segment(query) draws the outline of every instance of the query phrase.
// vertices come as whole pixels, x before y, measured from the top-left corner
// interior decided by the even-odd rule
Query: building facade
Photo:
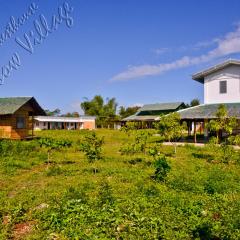
[[[34,116],[40,114],[44,116],[45,112],[40,106],[37,102],[34,97],[10,97],[6,98],[0,98],[0,138],[15,139],[24,139],[33,137],[33,128]]]
[[[205,70],[197,73],[193,75],[193,80],[201,82],[204,86],[204,104],[227,103],[231,103],[240,102],[240,61],[236,60],[229,60],[225,62]]]
[[[186,109],[178,111],[181,117],[182,121],[186,121],[189,127],[189,135],[191,135],[191,130],[193,128],[194,142],[197,142],[196,134],[197,130],[197,125],[201,124],[203,127],[204,137],[208,139],[209,132],[206,126],[208,122],[212,119],[216,119],[216,113],[220,105],[224,104],[230,117],[234,117],[240,122],[240,60],[229,60],[214,66],[203,71],[197,73],[192,76],[192,79],[204,84],[204,104]],[[238,126],[234,131],[235,134],[239,134],[240,130]]]
[[[42,130],[59,129],[76,130],[87,129],[91,130],[96,128],[95,124],[95,120],[96,118],[92,116],[69,117],[46,116],[36,116],[34,119],[34,129],[37,130]]]

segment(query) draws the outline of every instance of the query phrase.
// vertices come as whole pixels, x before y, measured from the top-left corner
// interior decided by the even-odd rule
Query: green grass
[[[0,166],[0,216],[2,220],[0,224],[0,239],[20,238],[25,239],[167,239],[240,239],[240,165],[235,161],[230,161],[228,165],[217,161],[208,161],[215,154],[208,149],[189,146],[178,147],[176,156],[173,155],[173,146],[161,146],[158,150],[166,155],[171,168],[170,172],[164,182],[157,182],[153,180],[154,168],[152,158],[146,155],[139,154],[132,156],[125,156],[120,154],[119,150],[122,144],[132,141],[123,132],[111,130],[96,130],[97,134],[104,137],[105,143],[103,149],[104,158],[94,163],[89,163],[78,149],[79,144],[82,138],[88,131],[72,131],[56,130],[36,132],[41,137],[48,137],[56,139],[66,139],[73,142],[72,147],[62,150],[53,151],[50,156],[50,160],[48,164],[46,150],[39,147],[35,141],[21,142],[12,142],[10,148],[8,143],[3,144]],[[28,225],[30,230],[20,233],[19,229],[23,225]],[[155,136],[149,142],[157,141]]]

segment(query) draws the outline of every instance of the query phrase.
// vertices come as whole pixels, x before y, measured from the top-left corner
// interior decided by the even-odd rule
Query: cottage
[[[204,130],[204,135],[207,139],[208,135],[208,129],[204,127],[209,120],[216,118],[215,114],[220,104],[224,104],[226,106],[229,116],[235,117],[240,120],[240,61],[236,60],[229,60],[214,66],[203,71],[197,73],[192,76],[192,79],[198,81],[204,85],[204,104],[194,107],[178,111],[181,117],[182,121],[187,121],[189,128],[189,134],[193,122],[194,124],[194,141],[197,142],[196,135],[196,127],[197,123],[202,123]],[[238,129],[234,130],[238,132]]]
[[[37,102],[34,97],[12,97],[8,98],[0,98],[0,138],[19,139],[23,139],[33,137],[33,123],[35,115],[46,115],[44,111]]]
[[[83,129],[88,129],[90,130],[95,129],[95,120],[96,118],[92,116],[69,117],[51,116],[36,116],[35,119],[34,129],[36,130],[55,129],[66,129],[70,130]]]
[[[165,103],[147,104],[143,106],[143,107],[139,109],[139,111],[135,114],[123,119],[122,122],[138,122],[140,127],[144,127],[151,128],[154,121],[158,120],[160,115],[162,115],[177,111],[185,108],[186,107],[184,103],[182,102],[172,102],[170,103]]]

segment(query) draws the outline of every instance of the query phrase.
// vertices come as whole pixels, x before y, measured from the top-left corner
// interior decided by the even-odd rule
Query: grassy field
[[[67,139],[73,142],[72,147],[61,150],[53,151],[50,156],[50,162],[47,161],[47,150],[40,147],[37,141],[19,142],[2,142],[0,150],[0,216],[2,220],[0,224],[0,239],[160,239],[240,239],[240,174],[239,153],[236,153],[235,160],[227,163],[212,159],[217,153],[207,148],[198,148],[191,146],[178,147],[176,155],[173,155],[173,146],[159,146],[159,151],[167,156],[171,169],[164,182],[158,182],[153,179],[154,169],[153,160],[150,156],[143,154],[128,156],[121,155],[119,151],[122,144],[132,141],[131,136],[127,137],[123,132],[111,130],[96,130],[97,134],[104,137],[104,142],[103,150],[104,158],[93,163],[89,163],[83,153],[79,151],[79,144],[87,131],[72,131],[57,130],[37,132],[39,137],[50,137],[54,139]],[[158,141],[158,137],[151,137],[149,145],[154,144]]]

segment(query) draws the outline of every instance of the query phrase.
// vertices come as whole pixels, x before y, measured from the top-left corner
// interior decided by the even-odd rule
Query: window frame
[[[227,94],[227,81],[225,80],[221,80],[223,81],[219,81],[219,94]],[[224,84],[226,85],[221,85]]]
[[[26,118],[23,116],[17,116],[16,119],[16,129],[26,129]],[[20,119],[24,121],[20,122],[19,121]],[[21,126],[19,126],[19,123],[23,125]]]

